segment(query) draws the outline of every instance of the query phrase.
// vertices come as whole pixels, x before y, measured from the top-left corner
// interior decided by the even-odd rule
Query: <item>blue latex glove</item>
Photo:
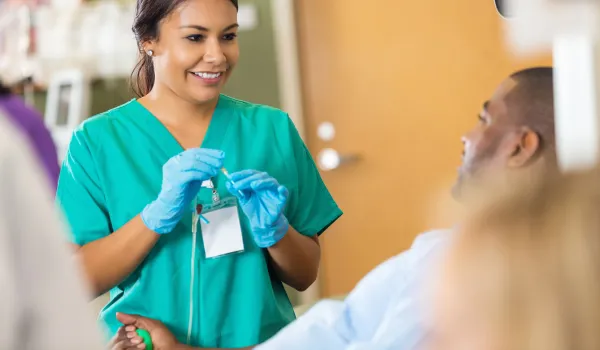
[[[285,236],[289,227],[288,219],[284,216],[284,210],[289,194],[287,189],[279,184],[276,179],[263,172],[259,172],[255,170],[245,170],[230,175],[230,179],[234,184],[227,182],[226,187],[233,195],[237,197],[243,212],[248,217],[252,232],[253,238],[257,245],[262,248],[267,248],[274,245]]]
[[[157,199],[146,206],[141,213],[141,217],[146,226],[153,231],[162,234],[171,232],[189,208],[190,204],[200,190],[202,182],[216,176],[223,165],[224,153],[218,150],[195,148],[185,151],[169,159],[163,167],[163,174],[162,187]]]

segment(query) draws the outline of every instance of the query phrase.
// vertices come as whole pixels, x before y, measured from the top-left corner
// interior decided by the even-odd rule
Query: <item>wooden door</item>
[[[347,154],[360,154],[362,160],[323,174],[326,183],[346,215],[323,236],[322,294],[328,296],[348,292],[370,270],[385,259],[408,248],[417,234],[433,227],[428,217],[429,200],[455,176],[462,149],[460,136],[475,123],[483,101],[489,97],[499,82],[515,70],[533,65],[551,64],[550,55],[527,59],[519,59],[509,54],[502,36],[501,20],[495,11],[493,0],[431,0],[409,1],[387,0],[299,0],[297,7],[307,142],[315,159],[321,148],[330,147]],[[336,128],[336,137],[328,143],[316,138],[317,125],[324,121],[332,122]]]

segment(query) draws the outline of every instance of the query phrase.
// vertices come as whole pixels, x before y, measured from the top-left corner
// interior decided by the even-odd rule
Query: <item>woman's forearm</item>
[[[321,252],[317,236],[311,237],[305,236],[299,233],[290,226],[286,235],[277,243],[268,249],[275,271],[280,279],[285,283],[299,291],[303,291],[309,288],[315,281],[317,277],[320,260]]]
[[[77,252],[83,264],[86,275],[94,293],[100,295],[119,283],[135,270],[158,241],[159,235],[147,228],[138,215],[118,230],[106,237],[82,246]]]

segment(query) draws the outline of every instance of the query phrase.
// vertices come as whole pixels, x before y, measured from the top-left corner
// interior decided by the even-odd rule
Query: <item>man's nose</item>
[[[216,66],[220,65],[226,61],[226,58],[221,48],[221,45],[218,39],[213,38],[206,41],[206,51],[204,57],[205,61],[212,64]]]
[[[467,145],[475,139],[477,138],[479,131],[476,129],[470,129],[461,137],[461,141],[465,146]]]
[[[472,139],[469,134],[467,134],[461,137],[462,146],[463,144],[462,150],[463,154],[465,154],[470,146],[470,144],[472,141]]]

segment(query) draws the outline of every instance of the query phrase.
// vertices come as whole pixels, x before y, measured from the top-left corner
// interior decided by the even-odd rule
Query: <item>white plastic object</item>
[[[259,20],[258,17],[258,12],[255,4],[240,4],[238,11],[238,23],[240,27],[240,30],[251,30],[255,29],[258,25]]]
[[[553,46],[555,38],[559,35],[581,35],[596,39],[600,38],[600,2],[595,0],[505,0],[506,6],[506,11],[512,14],[512,18],[504,21],[508,42],[517,53],[526,54],[536,54],[542,52],[548,52]]]

